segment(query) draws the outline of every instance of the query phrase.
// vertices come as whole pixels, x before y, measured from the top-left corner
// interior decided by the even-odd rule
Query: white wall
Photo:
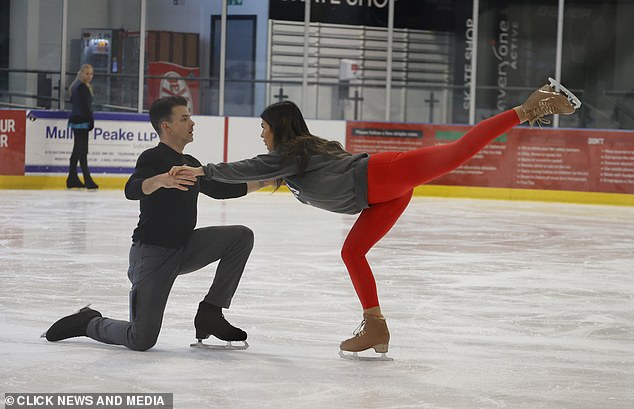
[[[229,133],[228,150],[228,160],[233,161],[253,157],[262,153],[266,153],[266,148],[261,137],[261,122],[260,118],[230,117],[228,129]]]
[[[194,131],[194,141],[186,146],[185,152],[194,156],[204,164],[210,162],[216,163],[223,161],[224,143],[224,117],[210,116],[192,116],[192,120],[195,122]]]
[[[230,117],[228,129],[228,161],[234,161],[252,157],[267,152],[266,148],[261,137],[261,118]],[[326,139],[338,141],[345,147],[346,121],[312,120],[307,120],[307,124],[312,134],[322,137]]]
[[[261,137],[261,118],[236,117],[228,117],[228,129],[227,158],[229,162],[253,157],[267,152]],[[224,117],[196,116],[192,118],[196,123],[194,133],[194,142],[187,146],[186,151],[198,158],[201,162],[206,163],[210,162],[215,163],[223,161],[224,133]],[[308,120],[307,123],[311,133],[324,138],[337,141],[345,147],[346,121]]]

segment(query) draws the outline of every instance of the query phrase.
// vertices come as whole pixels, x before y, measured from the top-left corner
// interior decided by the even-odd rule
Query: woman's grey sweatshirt
[[[259,155],[253,158],[229,163],[209,164],[204,166],[205,178],[228,183],[241,183],[249,181],[261,181],[281,178],[290,190],[300,202],[322,209],[337,213],[355,214],[368,207],[367,190],[367,174],[369,155],[365,153],[341,157],[335,157],[328,155],[312,155],[303,174],[299,176],[297,172],[298,156],[285,160],[278,152],[274,151],[267,154]]]

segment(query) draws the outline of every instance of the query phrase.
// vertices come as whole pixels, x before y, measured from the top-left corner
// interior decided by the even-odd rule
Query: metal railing
[[[334,80],[307,82],[310,106],[304,108],[307,118],[384,121],[382,94],[385,84],[378,80],[363,79],[345,83]],[[444,84],[394,80],[392,83],[394,122],[468,123],[468,118],[456,113],[459,96],[469,89],[463,85]],[[60,73],[48,70],[21,70],[0,68],[0,108],[19,109],[69,109],[69,101],[65,91],[60,90]],[[226,79],[225,102],[225,114],[232,116],[257,116],[266,105],[284,99],[291,99],[299,103],[302,101],[302,82],[300,78],[287,78],[261,79],[252,80]],[[583,101],[584,90],[571,89],[584,103],[578,115],[564,118],[561,126],[568,127],[619,129],[634,129],[634,113],[631,109],[634,91],[604,90],[598,104]],[[138,112],[138,79],[136,75],[96,73],[93,84],[95,90],[94,107],[95,111]],[[218,115],[218,78],[197,77],[193,78],[178,78],[186,81],[198,88],[198,100],[197,115]],[[487,95],[495,92],[496,86],[477,86],[477,120],[493,115],[498,111],[496,106],[486,106]],[[521,103],[534,89],[526,87],[509,87],[507,91],[509,104],[508,108]],[[168,76],[144,76],[144,94],[148,96],[147,81],[151,79],[174,79]],[[66,73],[67,85],[75,78],[75,73]],[[146,111],[149,102],[145,101],[142,111]],[[2,89],[3,82],[9,85]]]

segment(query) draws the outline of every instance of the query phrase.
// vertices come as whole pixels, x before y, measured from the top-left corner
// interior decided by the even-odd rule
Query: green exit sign
[[[228,0],[228,5],[241,5],[243,4],[243,0]]]

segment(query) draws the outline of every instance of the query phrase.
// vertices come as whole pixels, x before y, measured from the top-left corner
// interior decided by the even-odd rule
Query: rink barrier
[[[498,138],[457,170],[415,190],[416,196],[425,196],[625,205],[634,205],[634,132],[628,131],[515,127]],[[67,111],[52,111],[0,110],[0,189],[63,189],[72,145],[72,131],[67,128]],[[141,152],[157,144],[158,136],[150,126],[147,114],[97,113],[89,145],[89,167],[101,189],[122,189]],[[339,141],[351,152],[377,152],[389,150],[405,150],[451,142],[460,138],[471,127],[463,125],[440,125],[373,122],[308,120],[311,132]],[[237,160],[258,155],[265,150],[261,137],[261,118],[193,116],[195,123],[194,141],[185,150],[205,163]]]
[[[429,197],[498,200],[532,201],[624,206],[634,206],[634,195],[591,192],[560,191],[529,189],[488,188],[463,186],[426,185],[415,188],[414,197]],[[31,189],[58,190],[65,189],[65,176],[0,176],[0,189]],[[97,176],[94,178],[100,189],[123,190],[128,177]],[[282,187],[275,193],[291,193],[287,188]],[[273,188],[260,189],[264,192],[272,192]]]

